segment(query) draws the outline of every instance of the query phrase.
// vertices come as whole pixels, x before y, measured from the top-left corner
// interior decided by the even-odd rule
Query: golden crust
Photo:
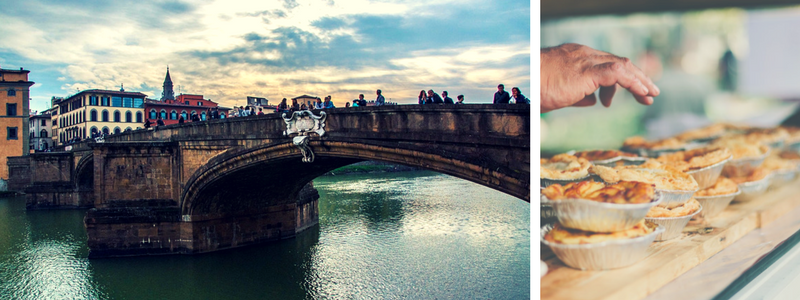
[[[655,227],[652,223],[648,224],[643,220],[628,230],[606,233],[598,233],[567,228],[558,223],[555,224],[552,230],[545,235],[545,240],[552,243],[565,244],[585,244],[598,243],[611,240],[618,240],[634,238],[646,235],[654,231]]]
[[[787,143],[791,143],[800,142],[800,128],[791,126],[782,126],[781,128],[785,129],[789,135],[786,141]]]
[[[580,181],[582,182],[570,183],[563,186],[559,184],[554,184],[542,190],[542,194],[546,196],[549,200],[556,201],[571,198],[583,199],[601,202],[621,204],[630,204],[649,203],[653,199],[655,192],[655,185],[638,182],[621,182],[609,185],[600,182],[588,181]]]
[[[615,183],[621,181],[618,172],[614,169],[609,167],[603,166],[594,165],[589,169],[590,173],[598,175],[604,182],[611,183]]]
[[[579,158],[584,158],[591,161],[605,160],[618,157],[638,157],[638,155],[617,150],[594,150],[590,151],[579,151],[573,155]]]
[[[615,182],[612,180],[623,181],[634,181],[654,184],[657,189],[670,190],[696,191],[699,186],[693,177],[677,169],[659,162],[651,159],[641,165],[635,166],[622,166],[611,169],[606,167],[596,166],[592,169],[594,173],[599,175],[604,181],[611,182]]]
[[[776,128],[757,128],[748,130],[745,137],[748,141],[755,142],[760,142],[765,144],[769,144],[777,142],[784,141],[789,138],[789,134],[787,130],[783,128],[778,127]]]
[[[651,142],[647,140],[640,136],[634,136],[624,140],[623,145],[625,147],[631,148],[660,149],[670,149],[679,148],[685,145],[685,142],[677,138],[669,138],[661,140]]]
[[[688,171],[700,169],[719,163],[731,157],[731,153],[727,148],[721,147],[707,147],[690,150],[661,155],[657,160],[681,171]]]
[[[541,177],[551,179],[571,180],[584,178],[588,176],[588,170],[591,165],[589,161],[583,158],[578,158],[574,156],[566,154],[559,154],[550,159],[540,159],[541,166],[540,167]]]
[[[793,171],[797,170],[798,166],[798,162],[795,160],[785,159],[780,156],[780,154],[774,153],[766,158],[763,163],[761,167],[769,171]]]
[[[780,158],[788,160],[796,160],[800,159],[800,154],[796,153],[798,152],[790,151],[783,151],[778,154]]]
[[[720,176],[717,180],[714,185],[702,190],[695,193],[694,196],[699,197],[704,197],[735,194],[738,190],[738,184],[732,180],[722,176]]]
[[[750,141],[742,136],[738,135],[736,136],[731,136],[722,138],[712,143],[712,147],[727,147],[733,156],[733,159],[752,158],[759,157],[769,152],[769,147],[759,142]]]
[[[674,137],[683,141],[688,141],[711,138],[723,135],[726,130],[726,125],[721,123],[717,123],[702,128],[686,131]]]
[[[700,207],[699,201],[693,198],[681,205],[670,209],[658,206],[656,206],[650,209],[645,217],[654,218],[669,218],[686,216],[691,214],[697,211]]]
[[[762,167],[758,167],[745,177],[731,177],[730,179],[738,184],[756,181],[764,179],[770,172],[770,171],[765,169]]]

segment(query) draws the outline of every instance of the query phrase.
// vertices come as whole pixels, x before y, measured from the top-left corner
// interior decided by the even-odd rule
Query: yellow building
[[[130,92],[92,89],[83,91],[65,98],[54,98],[53,104],[56,109],[52,117],[52,122],[53,139],[56,144],[65,144],[72,140],[83,140],[101,132],[107,134],[116,134],[121,132],[143,128],[144,116],[143,106],[146,95],[138,92]]]
[[[15,70],[0,69],[0,189],[1,191],[9,177],[7,161],[7,157],[12,156],[22,156],[28,154],[29,132],[28,124],[29,112],[29,88],[35,83],[28,80],[28,73],[31,71],[21,69]]]

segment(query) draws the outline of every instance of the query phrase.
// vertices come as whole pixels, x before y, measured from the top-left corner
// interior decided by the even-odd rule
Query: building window
[[[48,132],[44,129],[43,128],[40,132],[40,137],[46,138],[48,136]]]
[[[7,116],[17,116],[17,104],[15,103],[7,103],[6,106]]]
[[[201,120],[205,121],[206,119],[206,112],[204,111],[202,112],[201,113]]]
[[[198,106],[202,106],[202,102],[198,101],[197,104]]]
[[[110,131],[109,131],[108,127],[103,127],[102,131],[104,135],[108,135]]]
[[[133,107],[136,108],[143,108],[144,99],[142,98],[134,98],[133,101]]]
[[[56,120],[53,120],[53,124],[51,125],[56,126],[58,125],[58,119],[54,119]]]
[[[190,105],[190,101],[185,101],[186,106],[187,105]]]
[[[7,127],[7,139],[10,140],[17,140],[18,138],[18,127]]]
[[[31,139],[35,138],[35,132],[30,132],[30,139]]]
[[[16,96],[16,90],[12,89],[9,89],[7,92],[7,96],[11,97],[12,96]]]
[[[112,97],[111,102],[112,105],[110,106],[117,107],[122,107],[122,97]]]
[[[109,120],[109,115],[107,110],[103,110],[101,114],[101,118],[102,122],[108,122]]]
[[[98,134],[98,129],[96,127],[92,127],[91,130],[91,136],[94,137]]]
[[[132,131],[131,127],[127,127],[124,131],[124,132],[128,132]]]
[[[114,122],[121,122],[121,115],[119,111],[114,111]]]
[[[166,110],[161,110],[160,115],[161,115],[161,119],[166,120],[167,118],[167,114]]]
[[[121,131],[119,127],[116,127],[114,130],[114,134],[119,134]]]
[[[153,109],[151,109],[150,113],[150,117],[148,118],[152,119],[156,119],[157,118],[157,114],[155,110]]]
[[[98,104],[98,97],[96,96],[90,96],[89,99],[90,105],[97,106]]]
[[[101,105],[104,106],[109,106],[109,98],[107,97],[101,97]]]
[[[40,122],[40,125],[43,126],[47,126],[47,124],[46,119],[42,119]]]
[[[128,97],[124,97],[126,98],[123,98],[123,107],[133,107],[133,99]]]
[[[178,118],[177,115],[177,111],[173,110],[172,110],[170,114],[170,119],[175,120],[179,119]]]
[[[137,112],[136,115],[136,121],[137,123],[141,123],[143,122],[142,119],[142,114],[141,112]]]
[[[181,114],[181,116],[185,119],[183,120],[188,120],[187,112],[186,111],[182,111]]]
[[[132,113],[129,111],[127,111],[125,115],[125,122],[130,122],[134,121],[132,119]]]
[[[93,109],[93,110],[90,111],[90,121],[95,122],[97,121],[97,111]]]

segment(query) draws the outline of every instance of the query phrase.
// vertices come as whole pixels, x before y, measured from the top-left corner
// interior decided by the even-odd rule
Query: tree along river
[[[0,198],[0,299],[530,299],[530,205],[524,201],[480,185],[446,175],[423,171],[360,175],[328,176],[315,179],[314,183],[319,192],[320,224],[294,238],[272,243],[206,254],[92,259],[87,259],[86,234],[83,225],[84,210],[25,211],[24,197]]]

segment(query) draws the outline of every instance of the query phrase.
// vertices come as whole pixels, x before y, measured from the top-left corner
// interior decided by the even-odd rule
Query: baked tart
[[[680,171],[686,172],[705,168],[724,161],[731,158],[731,153],[727,148],[721,147],[706,147],[696,149],[671,153],[665,154],[656,159],[659,161]]]
[[[645,217],[652,218],[668,218],[681,217],[690,215],[694,213],[700,209],[700,203],[693,198],[688,201],[678,206],[672,208],[668,208],[657,206],[651,208]]]
[[[581,151],[574,153],[574,157],[575,156],[579,158],[584,158],[590,161],[594,161],[607,160],[619,157],[639,157],[638,155],[617,150],[593,150],[591,151]]]
[[[720,176],[715,183],[715,184],[705,189],[699,191],[694,194],[695,197],[706,197],[735,194],[739,190],[738,185],[736,182],[726,177]]]
[[[732,155],[734,160],[738,159],[755,158],[761,157],[769,152],[769,147],[763,143],[751,141],[742,136],[736,135],[738,136],[726,137],[722,138],[712,143],[711,147],[723,147],[728,148]]]
[[[581,158],[566,154],[558,154],[549,159],[540,158],[540,173],[542,178],[561,180],[571,180],[580,179],[588,177],[588,170],[592,164],[587,159]]]
[[[780,154],[772,154],[767,157],[764,161],[761,167],[769,171],[796,171],[798,168],[798,164],[797,160],[785,159],[780,156]]]
[[[777,128],[756,128],[748,130],[744,137],[749,141],[754,142],[758,142],[769,145],[782,142],[789,138],[789,134],[787,130],[778,126]]]
[[[669,138],[661,140],[655,141],[648,141],[643,137],[639,136],[636,136],[625,139],[623,143],[623,147],[634,149],[642,149],[640,148],[649,149],[671,149],[683,147],[687,144],[683,141],[677,138]]]
[[[655,195],[655,185],[639,182],[628,182],[624,181],[608,185],[600,182],[588,181],[582,181],[564,185],[554,184],[542,190],[542,194],[550,200],[555,201],[566,199],[582,199],[608,203],[625,204],[632,204],[647,203],[651,202]]]
[[[644,219],[631,228],[626,230],[613,232],[603,233],[586,231],[568,228],[563,226],[559,223],[555,223],[552,229],[545,235],[544,239],[550,243],[565,244],[591,244],[614,240],[618,240],[629,239],[643,236],[651,233],[655,230],[655,226],[646,224]]]
[[[656,189],[667,190],[695,191],[699,189],[699,185],[692,176],[672,167],[660,163],[654,160],[649,160],[642,165],[636,166],[627,166],[612,168],[600,166],[592,166],[591,171],[599,176],[606,182],[611,183],[621,181],[634,181],[654,184]]]
[[[726,125],[721,123],[717,123],[702,128],[690,130],[684,132],[674,137],[683,141],[706,140],[721,136],[726,133]]]
[[[746,176],[740,177],[730,177],[730,179],[738,184],[740,184],[748,182],[752,182],[762,180],[769,175],[770,171],[762,167],[756,168]]]

